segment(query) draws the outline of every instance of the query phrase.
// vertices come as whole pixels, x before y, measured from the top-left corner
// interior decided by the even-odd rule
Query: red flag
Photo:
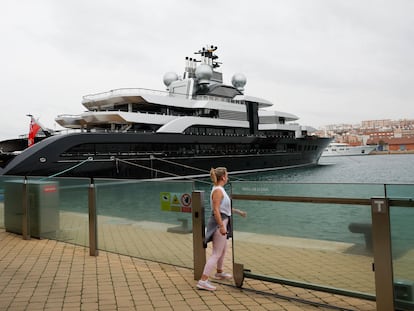
[[[33,117],[31,117],[30,128],[28,138],[28,147],[32,146],[35,142],[35,137],[37,133],[41,127],[40,126]]]

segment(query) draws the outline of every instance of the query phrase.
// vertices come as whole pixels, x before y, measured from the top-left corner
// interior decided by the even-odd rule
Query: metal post
[[[31,237],[30,232],[30,220],[29,207],[29,203],[28,184],[27,177],[25,176],[22,189],[22,213],[23,211],[22,220],[22,239],[25,240],[30,240]]]
[[[193,253],[194,275],[194,280],[198,280],[201,276],[206,262],[206,252],[204,244],[205,231],[204,210],[204,191],[192,191],[192,210],[193,244]]]
[[[387,198],[372,198],[371,201],[372,225],[372,231],[374,263],[376,298],[377,311],[385,311],[394,310],[394,295],[393,274],[392,259],[390,222],[389,213],[389,203]]]
[[[88,199],[89,221],[89,242],[90,256],[98,256],[97,239],[97,224],[96,201],[96,196],[95,185],[93,179],[91,179],[89,187],[88,195]]]

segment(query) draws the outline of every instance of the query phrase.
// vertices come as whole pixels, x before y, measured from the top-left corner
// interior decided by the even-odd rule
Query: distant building
[[[398,138],[392,137],[384,137],[386,138],[381,138],[369,139],[366,144],[373,145],[378,145],[377,151],[401,152],[414,152],[414,137],[402,137]]]
[[[361,123],[361,127],[367,129],[387,128],[390,128],[392,123],[393,122],[389,119],[385,119],[387,120],[372,120],[362,121]]]
[[[389,130],[387,131],[374,131],[370,130],[372,131],[365,131],[364,134],[368,136],[369,136],[370,139],[378,140],[388,138],[390,138],[394,137],[394,131]]]

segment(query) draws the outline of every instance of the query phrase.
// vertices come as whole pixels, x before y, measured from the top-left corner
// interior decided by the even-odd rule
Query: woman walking
[[[228,178],[227,169],[224,167],[219,167],[217,168],[212,168],[210,172],[211,179],[214,185],[210,195],[210,202],[213,214],[211,216],[208,221],[206,235],[206,243],[212,241],[213,243],[212,255],[207,261],[200,279],[197,284],[197,288],[212,291],[216,290],[216,287],[211,284],[208,280],[209,276],[215,267],[217,270],[214,276],[217,279],[228,279],[232,278],[232,275],[223,271],[224,260],[227,247],[227,238],[230,237],[231,232],[230,223],[230,218],[233,212],[245,217],[247,213],[231,208],[231,200],[224,189],[224,185],[228,182]]]

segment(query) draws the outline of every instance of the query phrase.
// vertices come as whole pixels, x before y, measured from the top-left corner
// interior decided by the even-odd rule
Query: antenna
[[[217,46],[209,45],[211,46],[204,47],[200,50],[198,52],[194,52],[194,54],[200,54],[201,56],[201,61],[213,67],[213,68],[217,68],[220,67],[221,62],[216,61],[219,57],[213,53],[219,48]]]

